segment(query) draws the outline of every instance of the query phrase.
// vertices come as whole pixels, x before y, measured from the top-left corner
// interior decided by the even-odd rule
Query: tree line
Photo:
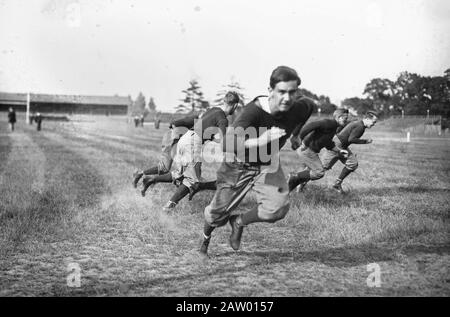
[[[450,118],[450,69],[447,69],[442,76],[429,77],[405,71],[400,73],[395,81],[385,78],[376,78],[367,83],[363,92],[365,98],[354,97],[343,100],[342,105],[355,110],[359,113],[363,113],[370,109],[376,110],[382,117],[387,117],[395,115],[440,115],[446,118]]]
[[[149,97],[149,101],[147,104],[145,97],[142,92],[139,92],[138,96],[137,96],[136,100],[132,101],[132,103],[129,111],[129,115],[134,117],[135,116],[139,116],[144,115],[145,118],[149,113],[153,113],[156,112],[156,105],[154,100],[153,97]]]
[[[353,97],[344,99],[340,105],[351,110],[356,114],[362,114],[369,110],[376,110],[382,118],[394,115],[441,115],[446,118],[450,118],[450,69],[447,69],[442,76],[429,77],[405,71],[399,74],[395,80],[384,78],[374,78],[365,85],[363,92],[363,98]],[[181,91],[182,97],[179,104],[175,108],[176,113],[183,114],[204,111],[212,106],[220,103],[227,91],[234,91],[239,94],[241,101],[241,106],[245,105],[248,101],[244,93],[244,88],[232,77],[231,81],[218,91],[214,100],[211,105],[205,98],[198,80],[194,79],[190,80],[187,88]],[[313,113],[330,114],[339,107],[330,101],[330,97],[323,95],[318,95],[304,88],[300,88],[301,94],[314,100],[316,105]],[[150,113],[156,113],[156,104],[151,96],[147,104],[143,94],[140,93],[132,104],[130,114],[134,116],[143,114],[145,116]]]

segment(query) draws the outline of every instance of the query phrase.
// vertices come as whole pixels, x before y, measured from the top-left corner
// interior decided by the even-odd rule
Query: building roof
[[[78,104],[101,105],[114,105],[119,106],[130,105],[132,101],[130,97],[114,96],[94,96],[72,95],[59,95],[41,94],[37,94],[31,93],[30,98],[31,102],[36,103],[55,103],[59,104],[63,103],[70,104]],[[0,92],[0,103],[22,104],[26,104],[27,100],[27,94],[21,93],[10,93]]]

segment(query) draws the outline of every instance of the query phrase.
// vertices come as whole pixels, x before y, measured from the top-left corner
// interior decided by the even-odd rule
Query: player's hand
[[[367,144],[369,144],[373,142],[374,141],[370,138],[368,139],[367,140]]]
[[[286,135],[286,133],[284,129],[281,129],[277,127],[272,127],[272,128],[266,131],[258,137],[262,140],[262,142],[267,144],[275,140],[279,139],[285,135]]]
[[[307,147],[303,141],[302,142],[300,147],[300,151],[304,151],[308,148]]]
[[[286,135],[286,133],[284,129],[281,129],[277,127],[273,127],[269,130],[268,130],[270,142],[280,138]]]
[[[339,153],[340,156],[344,158],[348,158],[348,156],[349,154],[347,150],[340,150]]]
[[[292,136],[290,139],[291,144],[291,148],[295,151],[296,150],[300,147],[301,144],[299,138],[297,137]]]

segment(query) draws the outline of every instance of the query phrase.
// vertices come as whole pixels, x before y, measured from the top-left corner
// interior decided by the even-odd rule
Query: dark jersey
[[[305,98],[301,98],[294,101],[294,103],[288,111],[272,114],[267,112],[261,108],[257,99],[254,100],[244,107],[243,111],[233,124],[233,129],[229,132],[223,145],[223,150],[227,152],[231,152],[235,154],[242,160],[253,165],[269,165],[271,162],[265,158],[270,156],[272,149],[278,151],[283,147],[290,136],[295,130],[300,130],[300,128],[309,118],[313,109],[313,105],[311,101]],[[273,127],[277,127],[285,130],[286,135],[281,138],[266,145],[253,149],[245,149],[245,140],[251,138],[257,138],[263,133]],[[245,157],[240,156],[245,152]]]
[[[202,136],[202,143],[213,139],[214,135],[220,132],[223,135],[225,135],[228,125],[228,121],[227,117],[225,113],[221,108],[217,107],[213,107],[206,111],[201,118],[197,120],[194,126],[194,131],[200,136]]]
[[[35,118],[35,122],[37,123],[41,123],[43,119],[42,115],[36,115]]]
[[[199,118],[197,114],[192,114],[194,115],[188,115],[182,118],[174,120],[172,120],[169,127],[172,129],[172,133],[167,135],[167,140],[163,140],[163,145],[166,144],[170,143],[172,144],[176,144],[183,134],[194,127],[195,121],[195,120]]]
[[[10,111],[9,113],[8,111],[8,119],[9,123],[15,123],[16,121],[16,113],[14,111]]]
[[[334,147],[334,143],[332,140],[339,126],[335,119],[322,119],[316,121],[310,122],[303,126],[300,132],[299,136],[303,141],[305,145],[315,152],[319,153],[321,149],[325,147],[330,150]]]
[[[364,133],[366,128],[362,120],[357,120],[359,121],[355,121],[351,122],[344,127],[337,135],[337,136],[341,142],[343,147],[347,147],[351,144],[366,144],[369,142],[365,139],[360,139],[360,138]]]
[[[175,127],[184,127],[188,129],[192,129],[195,123],[195,120],[198,119],[198,115],[196,114],[192,115],[189,115],[179,119],[173,120],[172,120],[170,124],[170,128]]]

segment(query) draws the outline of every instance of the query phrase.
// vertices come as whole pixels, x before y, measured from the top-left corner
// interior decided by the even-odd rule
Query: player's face
[[[270,108],[272,113],[281,111],[282,112],[288,111],[292,106],[295,94],[297,93],[298,85],[297,81],[293,80],[294,81],[282,82],[278,82],[274,88],[269,88],[269,102]]]
[[[345,126],[347,123],[348,119],[348,115],[341,115],[343,116],[339,116],[338,119],[338,124],[341,126]]]
[[[376,124],[377,120],[377,118],[368,118],[366,121],[366,126],[367,128],[371,128]]]

